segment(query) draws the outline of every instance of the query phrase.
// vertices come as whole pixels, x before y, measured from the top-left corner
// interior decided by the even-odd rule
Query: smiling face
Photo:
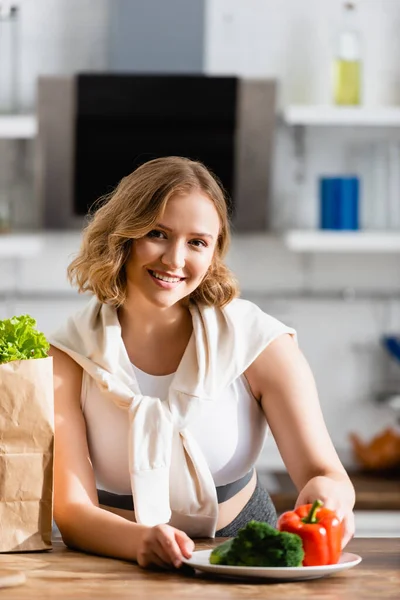
[[[188,296],[199,286],[212,262],[220,228],[220,220],[213,202],[201,192],[197,190],[184,195],[173,195],[168,201],[154,228],[145,236],[133,242],[130,258],[126,264],[127,286],[127,299],[140,297],[162,308],[169,308]]]

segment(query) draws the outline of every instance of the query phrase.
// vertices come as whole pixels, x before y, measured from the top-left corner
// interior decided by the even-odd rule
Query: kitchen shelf
[[[369,126],[373,127],[378,126],[400,126],[400,106],[375,107],[341,107],[325,105],[289,105],[283,111],[283,119],[289,125],[312,126]]]
[[[43,239],[36,234],[0,234],[0,259],[7,258],[30,258],[40,253],[42,250],[44,243]]]
[[[35,115],[0,115],[0,138],[13,139],[30,139],[35,137],[37,132],[37,120]]]
[[[295,252],[319,252],[342,253],[346,252],[353,253],[395,253],[400,252],[400,232],[378,231],[350,231],[290,230],[283,234],[283,241],[287,248]]]

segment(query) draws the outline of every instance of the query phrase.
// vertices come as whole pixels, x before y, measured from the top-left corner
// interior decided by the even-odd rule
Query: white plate
[[[209,559],[212,550],[202,550],[200,551],[195,551],[190,559],[183,559],[185,563],[198,570],[215,574],[232,577],[257,578],[287,580],[301,580],[321,578],[353,567],[360,563],[362,559],[359,555],[346,552],[342,553],[339,563],[332,565],[309,567],[241,567],[222,565],[216,565],[210,564]]]

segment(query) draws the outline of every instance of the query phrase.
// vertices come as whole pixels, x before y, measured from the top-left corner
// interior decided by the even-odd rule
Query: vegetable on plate
[[[295,534],[301,537],[304,550],[304,554],[303,566],[319,566],[333,564],[337,564],[339,560],[341,552],[342,530],[342,524],[335,511],[323,507],[323,501],[317,500],[312,504],[303,505],[298,507],[293,511],[289,511],[282,514],[279,518],[277,523],[277,527],[280,531]]]
[[[210,555],[210,563],[235,566],[286,567],[294,567],[301,566],[304,555],[301,537],[295,534],[279,531],[267,523],[252,520],[246,526],[239,530],[237,536],[224,542],[215,548]]]

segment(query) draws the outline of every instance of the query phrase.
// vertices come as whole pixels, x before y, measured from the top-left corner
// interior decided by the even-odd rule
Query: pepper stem
[[[305,523],[316,523],[317,521],[316,516],[316,512],[319,508],[323,506],[323,502],[321,500],[317,499],[318,500],[315,500],[307,516],[301,520]]]

